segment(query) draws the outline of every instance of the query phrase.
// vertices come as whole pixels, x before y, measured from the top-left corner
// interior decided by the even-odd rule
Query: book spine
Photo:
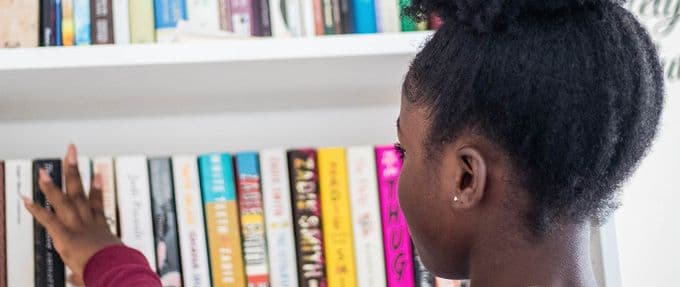
[[[74,45],[90,45],[92,41],[91,40],[91,15],[90,0],[74,0],[74,20],[75,36]]]
[[[237,172],[237,185],[243,243],[244,257],[248,286],[259,287],[266,287],[269,283],[268,277],[269,273],[266,244],[264,214],[260,181],[259,159],[257,153],[251,152],[237,153],[235,160]]]
[[[324,30],[324,34],[328,35],[332,34],[336,34],[336,24],[335,26],[336,21],[334,17],[337,12],[334,12],[334,7],[333,3],[338,0],[322,0]]]
[[[375,154],[372,147],[365,146],[363,147],[352,147],[347,149],[347,160],[349,175],[349,183],[355,252],[356,256],[357,287],[387,287],[385,272],[382,232],[381,226],[379,197],[376,176]]]
[[[376,20],[376,4],[375,0],[352,0],[354,16],[355,30],[356,33],[377,33]]]
[[[292,37],[299,37],[303,35],[303,20],[302,7],[301,0],[285,0],[285,6],[286,16],[288,27]]]
[[[155,43],[155,31],[154,8],[153,0],[131,0],[129,3],[130,38],[130,43]]]
[[[62,19],[61,23],[62,31],[62,46],[72,46],[75,44],[74,33],[75,28],[74,15],[74,5],[73,0],[62,0]]]
[[[332,10],[331,10],[333,17],[333,22],[334,31],[330,34],[339,34],[343,33],[342,4],[342,0],[331,0],[332,6]]]
[[[326,263],[328,283],[330,287],[342,287],[356,286],[356,280],[355,259],[353,241],[347,169],[346,153],[344,148],[323,148],[318,150],[318,161],[319,187],[321,204],[325,250],[327,263]]]
[[[63,18],[62,4],[62,0],[52,0],[52,6],[53,20],[51,24],[54,28],[55,34],[54,32],[55,40],[55,46],[62,46],[63,44],[62,26],[61,26]]]
[[[64,265],[55,248],[51,237],[43,226],[34,220],[34,236],[35,280],[36,286],[44,286],[51,287],[64,286],[65,279],[64,276],[65,272]],[[43,206],[52,212],[54,210],[51,204],[45,197],[38,184],[39,180],[39,168],[45,169],[50,176],[54,184],[58,187],[62,187],[62,169],[61,160],[57,159],[47,159],[45,160],[37,160],[33,162],[33,195],[36,203]]]
[[[175,156],[172,158],[173,170],[173,176],[175,184],[175,193],[181,257],[181,262],[183,277],[183,286],[188,287],[207,287],[211,286],[208,253],[204,223],[205,224],[198,176],[197,158],[194,156]]]
[[[5,202],[6,198],[5,177],[5,165],[3,161],[0,161],[0,287],[7,287],[6,263],[7,265],[6,234],[7,236],[6,228],[6,224],[4,219],[6,218],[6,206]]]
[[[281,3],[286,0],[269,0],[271,27],[272,36],[277,37],[291,37],[290,29],[288,27],[285,5],[285,2]]]
[[[39,21],[40,23],[40,27],[39,36],[40,46],[52,46],[56,45],[55,31],[54,30],[55,28],[52,24],[53,18],[52,0],[40,0],[40,17]]]
[[[405,32],[412,31],[416,31],[417,29],[417,23],[409,16],[405,14],[401,13],[406,7],[410,6],[412,1],[410,0],[399,0],[399,17],[400,21],[401,31]]]
[[[158,43],[173,42],[175,39],[175,30],[179,21],[187,19],[185,1],[181,0],[155,0],[154,4],[154,14],[156,34],[156,38]]]
[[[234,174],[231,155],[227,154],[208,154],[199,157],[200,171],[203,202],[205,210],[207,232],[212,270],[212,282],[214,287],[242,287],[246,286],[240,231]]]
[[[324,243],[322,229],[321,207],[319,199],[318,180],[316,157],[316,151],[312,149],[297,149],[288,152],[288,159],[293,207],[293,222],[296,239],[296,249],[298,261],[298,275],[300,287],[327,287],[325,264]]]
[[[432,273],[427,270],[418,253],[414,247],[413,251],[414,255],[415,273],[415,287],[435,287],[435,279]]]
[[[130,28],[129,5],[129,0],[110,0],[113,1],[113,16],[114,44],[130,44]]]
[[[169,158],[153,158],[148,161],[149,168],[150,184],[154,234],[156,251],[157,272],[161,280],[163,286],[178,286],[182,284],[179,281],[181,277],[181,270],[177,227],[171,163]]]
[[[219,0],[219,5],[220,13],[219,17],[220,21],[220,26],[221,30],[226,31],[233,31],[232,24],[231,11],[231,7],[230,0]]]
[[[400,21],[399,16],[400,15],[399,8],[399,2],[392,0],[375,0],[376,4],[376,20],[377,28],[378,32],[387,33],[393,33],[401,31]]]
[[[196,27],[202,30],[211,32],[220,30],[220,13],[218,0],[187,0],[187,10],[188,20]]]
[[[91,163],[89,158],[82,156],[78,156],[78,168],[79,174],[81,178],[81,182],[85,195],[88,196],[90,189],[92,176],[91,171]],[[65,269],[65,286],[70,287],[75,287],[75,285],[71,284],[68,279],[72,273],[71,269],[66,266]]]
[[[355,0],[339,0],[340,10],[339,24],[340,30],[339,28],[339,33],[349,34],[350,33],[355,33],[354,9],[352,3]]]
[[[12,234],[6,238],[7,254],[7,286],[35,286],[34,251],[34,230],[33,219],[31,215],[24,206],[21,196],[25,196],[29,199],[33,199],[33,192],[31,162],[28,160],[10,160],[5,162],[5,188],[6,186],[5,198],[6,218],[2,219],[6,221],[6,234]]]
[[[245,36],[250,36],[251,32],[252,18],[251,19],[252,8],[250,0],[230,0],[231,8],[232,28],[234,33],[238,35]]]
[[[376,147],[376,160],[380,197],[383,228],[383,236],[385,252],[386,270],[388,286],[414,286],[414,278],[413,257],[410,238],[406,221],[400,207],[397,192],[398,181],[401,168],[401,160],[397,152],[393,146]]]
[[[259,22],[260,32],[256,36],[272,36],[271,26],[270,13],[269,0],[256,0],[259,4],[259,9],[256,13],[260,19]]]
[[[93,44],[114,44],[113,27],[113,15],[112,0],[91,0],[91,34],[92,32],[91,39]]]
[[[323,0],[312,0],[313,7],[314,19],[315,34],[318,35],[324,35],[325,33],[324,17]]]
[[[108,157],[100,157],[94,159],[92,163],[93,173],[101,177],[102,185],[102,193],[104,214],[108,225],[112,234],[117,235],[119,234],[118,229],[117,202],[115,183],[114,162],[112,158]]]
[[[41,34],[39,23],[40,9],[40,1],[0,1],[0,48],[36,47],[41,37],[39,34]]]
[[[123,243],[130,247],[139,251],[143,254],[154,271],[156,266],[151,205],[151,199],[149,187],[149,180],[147,164],[147,159],[143,156],[128,156],[117,158],[115,162],[115,170],[117,193],[117,197],[119,210],[120,236]]]
[[[297,268],[297,260],[295,252],[295,240],[293,228],[292,209],[286,155],[284,150],[273,149],[260,151],[260,162],[262,182],[262,191],[266,228],[267,246],[269,253],[269,262],[271,287],[298,287]]]
[[[308,37],[317,35],[316,26],[316,22],[314,2],[316,0],[300,0],[301,5],[302,19],[302,35]]]

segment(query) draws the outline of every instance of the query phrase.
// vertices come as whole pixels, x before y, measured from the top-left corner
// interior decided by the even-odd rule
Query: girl
[[[632,15],[618,3],[607,0],[415,0],[407,12],[420,19],[435,12],[444,23],[413,61],[403,84],[400,115],[397,123],[400,151],[405,159],[399,185],[400,200],[416,246],[425,264],[435,275],[452,279],[470,278],[473,287],[502,286],[596,286],[589,256],[590,225],[598,222],[616,207],[616,192],[646,153],[655,135],[663,103],[663,81],[659,60],[649,36]],[[87,286],[161,286],[141,254],[124,246],[108,232],[102,212],[100,179],[96,176],[89,200],[85,198],[77,171],[75,147],[71,146],[65,160],[66,194],[53,185],[45,172],[41,173],[40,187],[56,208],[56,215],[28,201],[25,205],[53,237],[57,249],[68,266],[83,277]]]

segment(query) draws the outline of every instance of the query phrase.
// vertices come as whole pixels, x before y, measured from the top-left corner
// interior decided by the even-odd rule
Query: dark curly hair
[[[531,202],[530,210],[526,213],[527,225],[534,234],[540,235],[550,231],[557,221],[567,220],[577,222],[601,219],[617,206],[616,193],[625,179],[629,177],[649,148],[655,135],[663,105],[663,80],[661,66],[654,46],[648,34],[635,17],[617,2],[601,0],[415,0],[405,11],[416,18],[423,18],[433,13],[440,16],[444,23],[414,59],[404,82],[403,93],[409,102],[429,109],[431,126],[426,144],[433,153],[454,140],[462,131],[475,130],[501,148],[511,161],[519,177],[520,185],[528,191]]]

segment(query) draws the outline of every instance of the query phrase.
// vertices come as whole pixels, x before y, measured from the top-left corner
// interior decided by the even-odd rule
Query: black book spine
[[[349,34],[355,32],[355,28],[353,11],[352,6],[352,0],[340,0],[340,15],[341,33]]]
[[[40,0],[40,27],[39,31],[40,37],[40,46],[52,46],[56,45],[56,37],[54,28],[52,24],[53,22],[53,17],[52,0]]]
[[[35,239],[34,243],[35,259],[35,277],[36,287],[62,287],[65,283],[64,265],[53,244],[53,241],[47,232],[45,228],[36,221],[34,221],[34,235]],[[62,167],[61,160],[57,159],[48,159],[44,160],[37,160],[33,162],[34,201],[52,211],[54,210],[51,204],[46,199],[39,187],[39,169],[42,168],[48,172],[54,183],[57,187],[62,187]]]
[[[414,249],[415,277],[415,287],[435,287],[435,279],[432,273],[426,268],[421,259],[417,251],[414,246],[413,251]]]
[[[325,259],[323,242],[320,199],[319,195],[318,174],[316,159],[316,151],[312,149],[299,149],[288,152],[288,159],[293,211],[293,222],[296,239],[296,249],[298,260],[298,275],[300,287],[307,287],[326,286]]]
[[[178,233],[174,195],[171,160],[168,158],[154,158],[149,160],[149,169],[153,219],[155,243],[157,252],[157,267],[158,273],[164,286],[169,287],[179,287],[182,285],[172,285],[177,282],[170,281],[166,282],[163,278],[181,278],[181,268],[180,253],[178,239]],[[159,252],[164,249],[164,254]]]

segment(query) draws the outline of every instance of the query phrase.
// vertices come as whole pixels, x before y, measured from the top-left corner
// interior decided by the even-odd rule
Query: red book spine
[[[314,17],[315,23],[315,29],[316,35],[323,35],[325,34],[324,27],[324,18],[323,5],[322,0],[313,0]]]

